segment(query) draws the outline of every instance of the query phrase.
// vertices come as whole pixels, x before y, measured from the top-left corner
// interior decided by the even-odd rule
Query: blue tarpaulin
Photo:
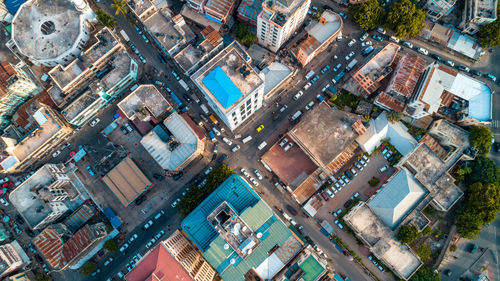
[[[25,0],[5,0],[4,3],[10,14],[15,15],[20,6],[25,2],[27,1]]]
[[[108,218],[112,226],[116,229],[122,225],[122,221],[120,219],[114,212],[111,208],[106,208],[104,211],[105,216]]]

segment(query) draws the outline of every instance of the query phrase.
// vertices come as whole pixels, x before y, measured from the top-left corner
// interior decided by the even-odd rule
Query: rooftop
[[[425,71],[426,63],[424,59],[418,55],[409,53],[404,55],[399,61],[385,90],[385,92],[393,93],[398,95],[402,95],[408,99],[410,99],[417,85],[417,83],[421,75]]]
[[[232,11],[234,11],[230,8],[235,4],[236,0],[207,0],[205,4],[205,8],[207,8],[219,14],[224,16],[228,13]]]
[[[85,20],[86,16],[77,10],[73,2],[64,0],[45,0],[43,1],[27,1],[18,10],[12,22],[12,38],[22,53],[39,60],[55,58],[63,54],[67,51],[71,49],[73,45],[78,43],[77,39],[79,35],[83,30],[82,25],[86,25]]]
[[[184,71],[187,71],[204,59],[217,47],[221,45],[223,41],[221,35],[211,26],[207,26],[203,31],[204,37],[203,41],[196,45],[189,45],[177,53],[174,58],[175,60]]]
[[[284,26],[287,21],[290,17],[292,15],[304,4],[304,1],[298,0],[272,0],[270,1],[263,1],[262,5],[266,11],[272,11],[272,14],[270,20],[279,26]],[[270,15],[262,15],[267,17]]]
[[[145,26],[149,31],[169,54],[173,55],[177,47],[191,41],[195,38],[195,35],[187,25],[181,15],[179,15],[172,17],[164,11],[158,11],[146,20],[143,22]]]
[[[93,91],[89,87],[83,93],[65,107],[63,109],[61,113],[64,115],[67,120],[71,120],[76,117],[84,110],[102,97],[99,94]]]
[[[265,82],[249,64],[250,58],[241,46],[235,40],[230,45],[221,51],[213,58],[192,75],[192,79],[200,88],[204,92],[211,96],[212,100],[218,104],[222,111],[228,111],[235,103],[243,97],[251,93]]]
[[[357,120],[364,121],[364,119],[360,116],[332,108],[324,103],[320,103],[304,115],[301,120],[289,133],[293,140],[298,143],[304,149],[322,166],[327,166],[331,162],[347,147],[358,137],[358,133],[351,127]]]
[[[178,263],[162,242],[160,242],[138,262],[134,268],[125,276],[125,281],[194,281],[179,262]]]
[[[128,206],[133,201],[152,185],[152,183],[137,166],[130,157],[126,157],[115,167],[102,178],[103,182],[107,185],[124,206]]]
[[[294,237],[290,230],[275,216],[270,208],[253,190],[244,179],[237,175],[232,175],[182,221],[181,228],[203,253],[204,258],[220,273],[223,280],[244,281],[247,273],[253,268],[260,278],[270,279],[294,257],[302,249],[302,243]]]
[[[317,169],[317,165],[309,158],[305,152],[301,149],[296,144],[286,151],[279,144],[283,139],[279,139],[262,157],[262,160],[268,165],[284,184],[288,186],[293,190],[294,190],[310,175]],[[290,136],[285,135],[285,137],[290,143],[291,139]]]
[[[413,209],[428,192],[427,190],[420,185],[409,171],[405,169],[401,169],[388,181],[368,203],[368,205],[373,211],[389,228],[393,229],[398,226],[407,214],[413,210]]]
[[[309,54],[316,50],[318,47],[330,38],[340,30],[342,26],[342,20],[340,16],[336,13],[332,11],[327,9],[322,12],[320,21],[314,21],[313,24],[307,27],[308,38],[299,44],[298,48],[302,50],[304,53]]]
[[[198,150],[198,146],[200,141],[194,131],[184,119],[178,114],[174,112],[164,120],[163,125],[158,125],[151,131],[141,139],[141,143],[144,147],[161,167],[166,170],[175,170],[193,155]]]
[[[261,75],[264,75],[263,80],[265,81],[264,88],[264,95],[270,92],[292,74],[292,70],[287,66],[278,62],[274,62],[265,68],[261,71]]]
[[[62,252],[64,244],[60,234],[51,226],[49,226],[36,236],[33,240],[34,245],[40,250],[40,252],[45,258],[49,265],[53,268],[58,269],[62,267],[62,263],[63,257]]]
[[[143,121],[149,120],[151,116],[156,118],[173,108],[171,106],[165,98],[154,85],[149,84],[147,85],[141,85],[120,102],[118,104],[119,109],[125,114],[128,119],[132,120],[137,118]]]
[[[361,237],[370,247],[375,256],[391,267],[401,277],[408,278],[420,267],[422,263],[416,255],[406,247],[401,246],[400,243],[393,239],[394,234],[364,202],[360,202],[358,206],[354,207],[344,218],[347,224],[353,228],[357,235]]]
[[[472,2],[474,3],[472,6],[474,10],[474,11],[479,17],[484,18],[496,19],[497,15],[497,0],[476,0]]]
[[[259,14],[262,10],[262,4],[264,0],[242,0],[237,10],[238,14],[243,17],[256,23],[257,22],[257,18]]]

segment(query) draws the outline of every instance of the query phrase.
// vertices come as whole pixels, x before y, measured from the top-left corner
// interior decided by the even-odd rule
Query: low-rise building
[[[419,79],[425,69],[426,65],[425,60],[418,55],[409,53],[397,58],[394,63],[394,70],[390,79],[385,89],[375,98],[374,103],[375,104],[387,110],[393,110],[397,112],[403,112],[406,104],[412,96],[418,84]]]
[[[251,65],[251,59],[244,49],[237,41],[234,41],[194,73],[191,77],[192,80],[204,96],[211,108],[226,125],[232,130],[236,128],[262,107],[264,88],[264,82]]]
[[[204,140],[200,139],[197,134],[194,122],[189,122],[184,119],[190,117],[186,115],[182,116],[174,112],[164,120],[163,123],[156,126],[146,135],[140,141],[143,146],[163,169],[171,173],[180,171],[200,155],[204,149]]]
[[[316,56],[325,50],[342,33],[343,23],[340,15],[326,8],[321,15],[318,21],[315,21],[306,27],[307,35],[305,39],[297,47],[293,52],[298,61],[303,67],[313,60]]]
[[[241,281],[248,280],[270,280],[286,266],[302,249],[304,244],[278,217],[274,215],[272,210],[257,194],[244,179],[234,173],[225,181],[181,222],[181,228],[202,253],[202,255],[219,274],[223,280]]]
[[[36,280],[35,276],[32,271],[24,271],[10,276],[5,280],[10,281],[34,281]]]
[[[158,47],[167,55],[173,56],[186,45],[193,41],[195,39],[195,35],[180,14],[174,16],[170,10],[166,9],[157,11],[149,17],[142,21],[144,25],[153,38]]]
[[[492,114],[491,110],[492,96],[491,91],[486,84],[471,77],[437,63],[433,63],[425,70],[420,83],[416,91],[406,109],[407,114],[416,119],[433,114],[439,111],[456,119],[463,124],[486,123],[490,122]]]
[[[283,88],[282,86],[286,85],[290,80],[293,76],[293,72],[291,68],[284,64],[277,62],[273,62],[268,66],[263,69],[259,74],[264,82],[264,97],[269,98],[279,91],[278,90]]]
[[[234,0],[188,0],[187,3],[188,6],[198,13],[203,14],[206,18],[219,24],[228,24],[232,19],[232,15],[236,7],[238,1]]]
[[[72,235],[61,229],[56,226],[50,226],[46,228],[38,235],[33,240],[33,244],[38,248],[50,267],[56,270],[64,270],[77,264],[88,254],[102,241],[106,238],[107,234],[104,223],[97,223],[92,225],[87,224],[75,233]],[[64,241],[63,237],[70,234],[70,238],[66,241]]]
[[[4,172],[9,173],[22,171],[26,168],[31,166],[50,153],[53,148],[61,144],[74,130],[67,121],[58,113],[49,107],[39,102],[31,103],[31,107],[25,112],[22,112],[26,123],[34,124],[30,130],[25,132],[21,137],[8,136],[4,135],[3,140],[7,146],[0,156],[0,165]]]
[[[45,164],[30,177],[10,193],[9,199],[13,205],[23,218],[31,229],[41,229],[59,218],[71,209],[68,207],[69,202],[77,200],[80,194],[75,185],[82,183],[67,168],[64,164]]]
[[[12,20],[12,42],[8,42],[11,47],[16,47],[17,51],[31,60],[34,64],[52,67],[58,64],[66,65],[78,56],[83,50],[90,36],[90,23],[96,21],[94,12],[85,0],[77,0],[73,1],[59,0],[35,1],[31,0],[25,2],[20,6]]]
[[[463,30],[463,34],[464,33],[472,35],[478,32],[481,26],[495,21],[497,18],[497,8],[498,0],[465,0],[464,10],[463,14],[462,21],[459,26]]]
[[[344,84],[343,88],[348,91],[357,95],[368,96],[376,91],[381,85],[381,81],[391,73],[393,69],[393,63],[397,56],[400,46],[394,43],[390,43],[381,49],[372,53],[369,59],[365,60],[365,64],[353,73],[351,78]]]
[[[31,262],[28,256],[19,243],[15,239],[13,242],[1,245],[0,246],[0,278],[4,277],[9,274],[27,265]]]
[[[450,13],[453,9],[456,2],[456,0],[427,0],[423,8],[425,9],[427,13],[427,17],[431,19],[432,21],[436,21],[440,19],[441,17],[449,15]]]
[[[128,1],[128,7],[129,5],[131,11],[142,21],[143,21],[158,11],[166,9],[168,6],[168,2],[165,0],[131,0],[133,1]]]
[[[309,280],[314,281],[323,280],[322,278],[326,276],[332,269],[327,260],[316,253],[312,246],[309,245],[301,252],[278,274],[272,279],[276,281],[302,280]]]
[[[236,16],[239,21],[244,22],[250,25],[255,28],[257,27],[257,18],[260,13],[262,10],[262,6],[263,0],[242,0],[239,6],[238,7]]]
[[[184,72],[188,76],[194,73],[200,66],[204,64],[223,48],[223,43],[222,36],[212,26],[208,26],[201,31],[203,40],[192,45],[188,45],[174,56],[174,60]]]

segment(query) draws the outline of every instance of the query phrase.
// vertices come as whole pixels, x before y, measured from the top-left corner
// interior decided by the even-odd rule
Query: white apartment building
[[[280,48],[299,28],[305,20],[310,4],[311,0],[272,0],[262,2],[262,10],[257,18],[257,36],[259,44],[276,53]]]
[[[462,21],[459,27],[463,30],[463,34],[464,33],[472,35],[478,32],[481,26],[485,24],[493,22],[497,19],[497,6],[498,0],[466,0],[463,14]]]
[[[210,107],[225,124],[232,130],[233,130],[246,120],[256,111],[262,107],[264,91],[264,82],[255,70],[251,66],[251,58],[236,40],[220,52],[194,73],[191,77],[192,80],[204,95]]]

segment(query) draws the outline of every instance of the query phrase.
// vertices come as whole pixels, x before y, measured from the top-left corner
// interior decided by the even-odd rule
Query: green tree
[[[433,231],[432,231],[431,227],[427,226],[422,230],[422,235],[427,236],[427,235],[431,235]]]
[[[483,156],[487,155],[490,151],[491,148],[493,135],[489,128],[484,126],[473,126],[469,128],[470,135],[469,136],[469,140],[471,144],[472,145],[478,149],[478,154],[482,156]]]
[[[418,236],[418,230],[415,226],[411,225],[402,225],[400,229],[396,236],[397,239],[402,243],[407,244],[411,244]]]
[[[450,249],[451,252],[455,252],[457,249],[457,245],[455,244],[451,244],[449,249]]]
[[[430,260],[431,259],[431,255],[432,253],[430,247],[426,244],[421,244],[416,250],[417,255],[419,256],[421,260],[425,262]]]
[[[472,184],[478,182],[485,184],[493,183],[498,184],[500,181],[500,177],[499,168],[494,161],[488,158],[484,157],[477,157],[474,161],[470,162],[470,167],[471,171],[465,179],[467,184]]]
[[[398,112],[394,111],[389,111],[385,113],[388,121],[392,123],[395,123],[401,120],[402,116],[402,114]]]
[[[125,18],[128,10],[127,6],[127,2],[124,0],[113,0],[113,2],[111,5],[112,8],[115,9],[115,15],[121,14]]]
[[[368,182],[370,186],[374,187],[377,186],[380,181],[379,178],[375,177],[371,177],[373,178]]]
[[[410,281],[440,281],[440,275],[431,268],[427,266],[423,265],[410,279]]]
[[[237,38],[240,42],[246,46],[250,46],[256,43],[257,42],[257,38],[256,34],[250,31],[245,23],[240,23],[236,26],[236,30],[235,33]]]
[[[384,8],[383,8],[378,0],[369,0],[369,1],[349,7],[348,13],[352,16],[354,22],[358,24],[361,28],[365,30],[369,30],[373,29],[378,25],[382,23],[385,12]]]
[[[52,279],[51,277],[46,274],[42,273],[38,273],[36,276],[36,281],[51,281]]]
[[[395,1],[390,7],[386,19],[386,26],[395,32],[396,37],[400,38],[408,36],[414,37],[419,35],[424,25],[423,25],[425,18],[426,13],[410,0],[403,0],[399,1]]]
[[[114,229],[112,225],[108,224],[106,224],[105,227],[106,232],[109,233],[113,231]]]
[[[100,8],[95,10],[96,17],[99,23],[111,29],[114,29],[116,26],[116,21],[113,16],[109,14],[105,11],[102,9]]]
[[[115,239],[110,239],[106,241],[103,246],[104,248],[111,252],[115,252],[118,251],[118,244]]]
[[[497,19],[494,22],[486,24],[482,26],[477,34],[477,35],[479,39],[478,41],[483,48],[485,48],[492,47],[492,48],[500,46],[500,23]]]
[[[80,268],[80,273],[86,276],[90,275],[92,273],[97,269],[97,265],[93,262],[92,261],[88,261],[81,267]]]

